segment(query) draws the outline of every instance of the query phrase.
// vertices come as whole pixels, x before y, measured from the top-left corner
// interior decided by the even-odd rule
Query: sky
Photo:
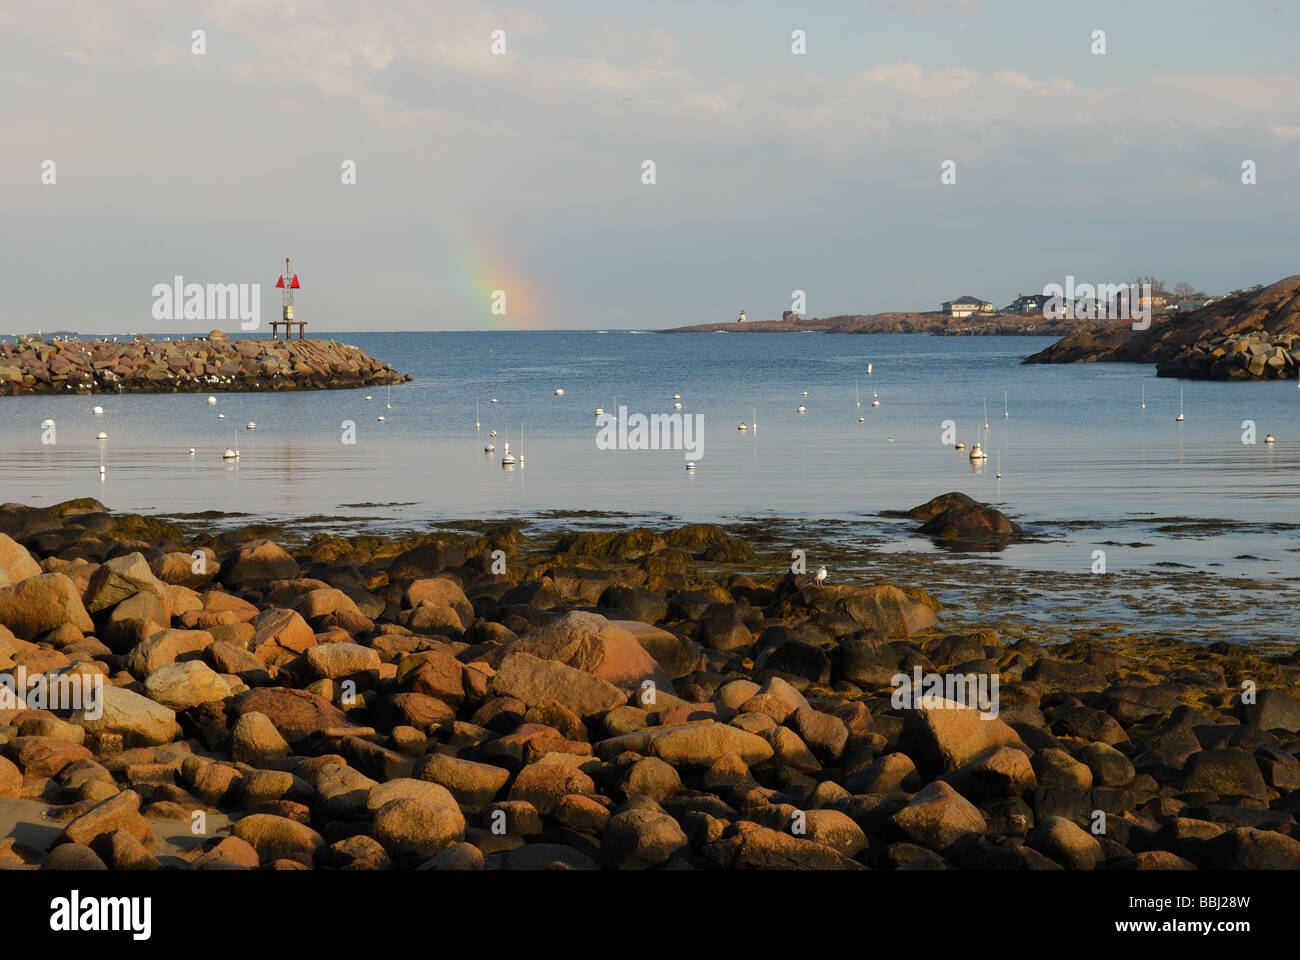
[[[941,301],[969,294],[1001,305],[1053,282],[1123,283],[1143,274],[1220,293],[1296,274],[1300,167],[1300,3],[1256,0],[1057,0],[861,0],[811,3],[548,0],[545,4],[323,0],[116,0],[112,3],[6,0],[0,17],[0,331],[201,332],[238,322],[154,317],[156,284],[260,284],[263,326],[280,311],[276,280],[287,256],[301,279],[295,309],[310,331],[650,328],[735,319],[778,319],[802,290],[808,316],[936,309]],[[493,31],[504,32],[504,53],[493,53]],[[1244,162],[1254,164],[1255,183],[1242,183]]]

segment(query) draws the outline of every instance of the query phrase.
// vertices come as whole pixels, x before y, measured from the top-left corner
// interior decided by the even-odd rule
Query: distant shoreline
[[[867,315],[839,315],[826,318],[801,318],[773,321],[722,322],[691,325],[654,331],[658,333],[768,333],[923,334],[939,336],[1051,336],[1060,337],[1107,326],[1107,321],[1045,318],[1041,313],[999,313],[956,317],[936,311],[928,312],[890,312]]]

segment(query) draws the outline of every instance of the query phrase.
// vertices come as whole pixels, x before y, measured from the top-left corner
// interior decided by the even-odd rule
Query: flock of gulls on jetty
[[[984,443],[975,442],[969,453],[969,460],[975,465],[987,460],[988,433],[990,429],[986,399],[984,405]],[[520,423],[520,451],[518,456],[511,453],[508,439],[503,439],[502,467],[508,468],[524,464],[523,441],[523,424]],[[223,461],[238,461],[240,457],[236,432],[234,445],[226,448],[222,455]],[[756,433],[758,427],[755,407],[750,423],[740,422],[737,428],[740,432],[752,431]],[[497,446],[491,441],[498,437],[497,430],[492,430],[484,447],[484,454],[494,454]],[[1185,422],[1183,407],[1183,392],[1180,387],[1179,411],[1175,422]],[[102,479],[105,475],[104,446],[101,442],[99,473]],[[673,393],[673,410],[682,410],[681,394]],[[481,431],[479,400],[476,400],[475,431]],[[878,393],[873,389],[870,407],[881,407]],[[859,384],[855,383],[856,405],[860,410],[862,402]],[[1004,418],[1009,419],[1008,393],[1004,390]],[[393,410],[390,385],[387,392],[386,409]],[[56,426],[53,418],[42,421],[42,427],[47,429]],[[955,451],[966,450],[966,443],[958,439],[954,446]],[[105,413],[103,406],[95,405],[92,412],[95,417]],[[209,395],[206,403],[212,407],[218,404],[217,396]],[[1145,387],[1143,383],[1141,397],[1141,409],[1146,410]],[[108,434],[101,430],[95,438],[100,441],[108,441]],[[1275,444],[1275,437],[1268,433],[1263,441],[1267,444]],[[566,396],[564,388],[556,388],[553,393],[557,397]],[[598,406],[595,410],[596,417],[605,417],[604,408]],[[256,423],[250,420],[244,427],[250,431],[257,429]],[[795,409],[801,415],[806,413],[807,407],[801,403]],[[686,471],[695,471],[696,463],[692,461],[686,463]],[[873,375],[873,364],[867,362],[866,375]],[[999,450],[996,478],[1001,479]],[[386,422],[386,415],[380,414],[376,422]],[[190,457],[198,454],[195,447],[188,450]],[[489,403],[498,404],[498,398],[491,397]],[[218,419],[226,419],[225,413],[217,413]],[[367,394],[364,399],[371,402],[374,396]],[[808,391],[802,391],[801,398],[808,398]],[[865,417],[858,416],[858,423],[865,423]],[[887,442],[894,443],[893,435],[888,435]],[[612,409],[617,409],[616,397]],[[616,414],[610,414],[611,419],[616,419]]]

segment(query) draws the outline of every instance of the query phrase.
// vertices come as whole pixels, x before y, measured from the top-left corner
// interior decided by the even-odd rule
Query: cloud
[[[1256,211],[1223,150],[1264,161],[1299,138],[1300,77],[1177,74],[1099,85],[1085,72],[1011,68],[976,45],[968,60],[934,60],[925,36],[839,73],[815,57],[768,59],[710,49],[690,32],[691,16],[663,7],[663,22],[638,29],[618,21],[577,23],[540,10],[493,8],[462,0],[361,5],[347,0],[299,0],[291,6],[241,0],[209,0],[195,16],[157,0],[125,0],[86,11],[68,0],[50,0],[35,13],[0,4],[0,81],[7,93],[0,199],[20,235],[58,230],[57,256],[99,257],[102,249],[162,276],[222,259],[264,258],[255,244],[290,240],[322,270],[328,256],[351,258],[347,269],[400,269],[403,280],[368,290],[340,311],[450,299],[445,250],[479,249],[539,280],[539,300],[576,303],[599,277],[653,275],[705,291],[718,282],[712,264],[734,276],[805,256],[826,276],[858,276],[865,249],[891,278],[936,271],[945,256],[969,257],[972,241],[1011,260],[1048,256],[1032,236],[1067,245],[1106,210],[1108,238],[1131,213],[1137,245],[1191,197],[1204,224],[1292,213],[1284,202]],[[42,194],[34,172],[47,156],[59,161],[60,185]],[[972,4],[935,2],[906,7],[926,16],[978,9]],[[14,268],[21,296],[40,301],[40,274]],[[940,189],[938,163],[952,157],[959,165],[958,186]],[[340,187],[338,167],[345,158],[358,163],[358,187]],[[640,185],[640,163],[655,159],[661,181],[652,189]],[[208,55],[190,54],[190,32],[208,30]],[[494,29],[507,30],[508,55],[491,55]],[[1011,233],[998,243],[980,234],[1004,224]]]

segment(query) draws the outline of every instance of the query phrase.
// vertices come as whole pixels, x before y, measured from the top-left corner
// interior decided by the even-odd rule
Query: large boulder
[[[260,813],[246,816],[235,823],[232,831],[233,835],[251,845],[263,863],[282,859],[289,859],[309,866],[313,864],[316,854],[326,846],[324,839],[310,827],[285,817]]]
[[[170,743],[182,733],[173,710],[141,695],[120,687],[104,686],[100,694],[100,703],[95,704],[93,709],[82,709],[73,712],[70,718],[72,722],[81,724],[88,733],[102,732],[115,733],[122,736],[124,744],[131,746],[150,746]]]
[[[1258,691],[1255,702],[1250,704],[1238,702],[1236,708],[1238,715],[1244,723],[1263,730],[1281,729],[1293,734],[1300,731],[1300,700],[1284,692],[1266,689]]]
[[[843,641],[835,648],[832,659],[834,678],[845,680],[861,687],[888,686],[899,671],[900,658],[898,652],[884,640],[855,635]]]
[[[378,652],[368,647],[353,643],[343,642],[316,645],[307,650],[305,657],[307,664],[316,676],[331,679],[340,679],[371,671],[378,671],[381,661]]]
[[[437,753],[427,753],[417,761],[412,775],[421,780],[440,785],[450,792],[460,804],[470,807],[478,807],[491,802],[502,789],[509,778],[509,772],[501,767]]]
[[[599,615],[573,611],[521,637],[510,646],[511,653],[525,653],[543,659],[556,661],[603,679],[623,689],[639,688],[644,681],[653,681],[657,689],[672,693],[673,688],[669,677],[648,652],[629,631]]]
[[[605,590],[598,599],[598,605],[602,607],[623,610],[639,621],[648,624],[656,623],[666,616],[668,604],[664,599],[649,591],[642,588],[622,583],[614,583]]]
[[[945,855],[960,854],[978,842],[987,830],[987,823],[979,810],[944,781],[934,781],[917,793],[907,805],[892,817],[893,824],[910,840],[926,848]]]
[[[602,714],[626,702],[627,695],[608,681],[554,660],[541,659],[528,653],[508,653],[491,683],[492,691],[498,695],[513,696],[529,707],[549,699],[555,700],[582,717]]]
[[[68,823],[59,841],[76,843],[92,846],[102,836],[121,830],[125,831],[137,841],[146,846],[154,846],[154,839],[148,823],[140,813],[140,795],[132,790],[123,790],[92,806],[85,812]]]
[[[253,623],[255,634],[248,648],[265,662],[277,648],[292,653],[303,653],[317,643],[311,628],[299,613],[293,610],[277,608],[270,608],[259,613]]]
[[[941,699],[935,701],[921,700],[921,705],[905,710],[898,748],[911,758],[921,772],[930,776],[955,772],[977,758],[1002,746],[1014,747],[1028,754],[1029,750],[1014,730],[1001,720],[953,701]]]
[[[1027,839],[1029,846],[1069,869],[1090,870],[1104,860],[1104,852],[1098,839],[1072,821],[1062,816],[1053,816],[1046,819],[1032,830]]]
[[[31,556],[26,549],[6,534],[0,532],[0,587],[14,585],[31,576],[39,576],[42,572],[41,567]]]
[[[1261,800],[1268,797],[1268,789],[1255,757],[1245,750],[1233,748],[1203,750],[1191,756],[1184,769],[1181,784],[1183,790],[1189,792],[1206,792],[1226,796],[1246,796]]]
[[[401,580],[427,578],[446,568],[462,566],[465,562],[465,552],[463,548],[437,541],[414,547],[400,554],[393,559],[388,569],[390,582]]]
[[[230,747],[233,760],[254,764],[267,759],[291,755],[291,749],[272,721],[264,715],[254,710],[249,710],[240,715],[230,729]]]
[[[94,624],[84,606],[74,581],[61,573],[28,576],[16,585],[0,590],[0,625],[7,627],[20,639],[30,639],[64,624],[70,624],[85,633],[93,632]]]
[[[345,613],[363,617],[355,602],[341,590],[327,587],[308,591],[293,598],[288,604],[290,609],[297,612],[308,622],[337,613]]]
[[[224,700],[232,694],[225,680],[199,659],[182,662],[166,664],[151,672],[145,681],[145,692],[149,698],[174,710],[184,710],[209,701]]]
[[[61,527],[63,522],[50,510],[13,503],[0,504],[0,531],[17,540],[22,540],[38,532]]]
[[[448,577],[421,578],[411,583],[403,593],[402,600],[404,606],[414,608],[425,602],[437,607],[450,607],[458,614],[463,628],[468,628],[474,619],[474,610],[472,605],[458,583]]]
[[[696,641],[681,637],[642,621],[629,621],[615,620],[610,622],[628,632],[670,678],[677,679],[683,677],[699,668],[701,662],[702,648]]]
[[[214,553],[204,548],[204,562],[199,566],[202,572],[196,572],[196,561],[191,553],[179,551],[167,553],[150,563],[150,568],[156,578],[168,584],[197,588],[205,585],[213,580],[220,572],[220,565]]]
[[[910,517],[926,521],[918,530],[940,541],[1004,541],[1020,534],[1023,530],[999,511],[958,492],[944,494],[908,511]]]
[[[298,577],[299,571],[298,564],[285,550],[269,540],[258,539],[242,544],[221,558],[220,563],[221,581],[226,584],[245,585],[273,580],[286,580]]]
[[[154,671],[164,665],[190,659],[196,659],[214,643],[212,633],[200,630],[165,629],[155,632],[135,646],[127,656],[126,669],[137,679],[144,680]]]
[[[762,737],[727,724],[706,722],[670,727],[653,727],[604,740],[596,748],[601,759],[611,760],[626,751],[657,757],[676,767],[706,771],[719,757],[731,753],[749,766],[773,757],[773,747]]]
[[[371,787],[366,799],[366,808],[373,813],[377,812],[386,804],[396,799],[414,799],[431,806],[442,807],[452,810],[459,814],[460,810],[458,802],[452,793],[438,783],[424,779],[408,778],[397,778],[383,782]],[[461,824],[463,830],[464,823],[462,819]]]
[[[407,856],[427,859],[464,837],[465,821],[458,808],[441,805],[434,805],[415,799],[404,797],[390,800],[375,813],[374,836],[390,854],[396,857]]]
[[[282,687],[260,687],[238,694],[231,703],[231,713],[235,718],[254,712],[265,715],[288,743],[295,744],[315,734],[323,736],[348,736],[374,732],[349,719],[344,713],[324,698],[308,691]]]
[[[641,802],[629,806],[612,817],[601,835],[600,852],[601,864],[607,868],[638,869],[653,867],[689,853],[688,838],[675,819],[653,802]]]
[[[811,616],[823,614],[848,618],[862,629],[872,631],[875,636],[884,639],[900,638],[935,625],[937,621],[933,610],[926,604],[914,599],[894,585],[864,587],[853,585],[805,585],[786,597],[772,612],[779,616],[801,614]],[[782,588],[787,589],[794,584],[788,579]]]
[[[166,600],[166,592],[163,584],[154,575],[147,560],[141,553],[136,552],[108,560],[99,566],[89,581],[84,596],[84,603],[91,615],[109,609],[138,593],[145,592]]]

